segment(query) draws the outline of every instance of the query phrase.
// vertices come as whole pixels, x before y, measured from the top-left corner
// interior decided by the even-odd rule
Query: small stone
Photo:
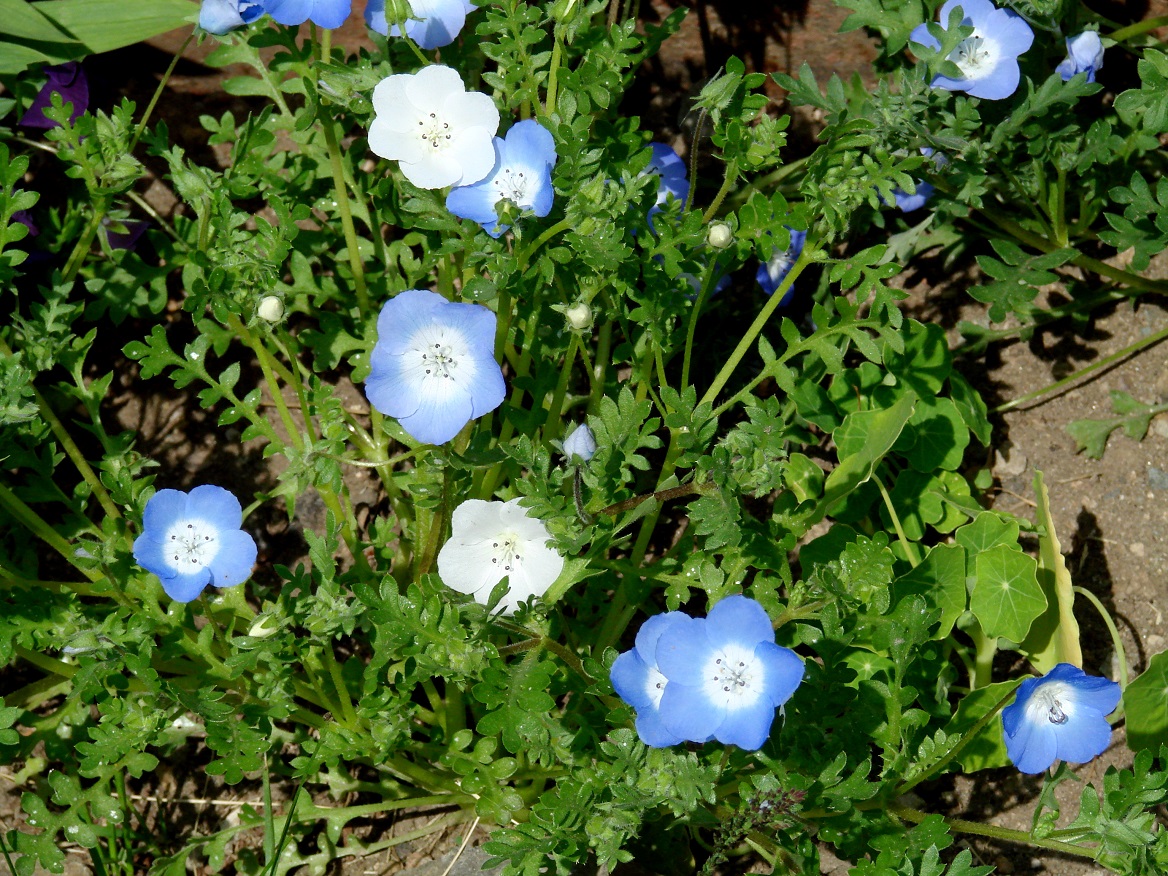
[[[1028,459],[1022,451],[1013,447],[1005,449],[1004,454],[1002,450],[995,451],[994,472],[1000,476],[1016,476],[1024,473],[1028,464]]]
[[[1137,557],[1141,558],[1145,557],[1145,548],[1144,543],[1136,542],[1129,545],[1129,551]]]
[[[1148,466],[1146,475],[1148,486],[1154,490],[1168,490],[1168,471],[1154,466]]]

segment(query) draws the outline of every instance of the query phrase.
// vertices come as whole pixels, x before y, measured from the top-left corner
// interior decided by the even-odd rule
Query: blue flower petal
[[[223,530],[238,530],[242,522],[242,510],[239,501],[230,491],[215,485],[202,485],[192,489],[187,497],[187,514],[192,517],[198,517],[211,523]]]
[[[762,699],[752,706],[736,710],[724,711],[725,718],[714,732],[714,738],[725,744],[732,744],[744,749],[753,751],[761,748],[768,738],[775,715],[775,708],[768,702]]]
[[[289,26],[302,24],[305,20],[310,20],[321,28],[334,29],[340,27],[349,16],[351,9],[351,0],[264,0],[264,5],[268,12],[278,23]]]
[[[769,695],[773,709],[781,706],[787,701],[802,682],[805,670],[803,662],[794,651],[768,641],[762,641],[755,648],[755,657],[764,668],[765,676],[765,691]]]
[[[706,664],[713,658],[713,647],[706,633],[706,620],[683,616],[663,630],[657,642],[654,655],[659,669],[668,679],[697,684]]]
[[[188,575],[178,575],[168,578],[160,578],[161,585],[168,596],[174,601],[184,603],[190,602],[199,596],[211,581],[211,570],[205,570],[199,573]]]
[[[706,621],[706,635],[713,646],[718,647],[728,643],[737,643],[748,645],[766,641],[774,642],[774,633],[769,616],[759,603],[742,595],[733,595],[720,600],[709,612]]]
[[[635,649],[619,654],[610,669],[610,680],[614,690],[620,698],[637,710],[638,714],[643,710],[652,708],[650,696],[646,688],[650,668]]]
[[[659,711],[662,723],[671,732],[687,740],[699,741],[712,737],[725,719],[725,711],[712,704],[700,686],[681,683],[671,679],[665,687],[659,706]]]
[[[1068,724],[1074,723],[1073,732],[1058,732],[1064,728],[1051,725],[1055,735],[1058,759],[1078,764],[1086,763],[1103,753],[1110,744],[1112,728],[1102,713],[1095,709],[1080,703],[1068,710]]]
[[[1017,737],[1005,737],[1007,753],[1011,760],[1020,771],[1029,774],[1041,773],[1048,769],[1057,758],[1057,743],[1053,725],[1048,723],[1024,722]]]
[[[685,737],[679,736],[668,729],[665,725],[658,710],[654,708],[644,710],[638,710],[635,722],[635,728],[638,736],[646,746],[658,748],[669,747],[686,741]]]
[[[160,537],[160,533],[157,529],[153,530],[146,528],[142,535],[135,539],[132,549],[132,554],[136,562],[143,568],[161,578],[166,577],[172,577],[174,573],[167,563],[164,554],[164,545]]]
[[[244,582],[250,577],[256,562],[257,548],[254,538],[248,533],[238,529],[234,529],[219,533],[220,548],[210,567],[211,579],[210,583],[217,587],[230,587]]]
[[[186,512],[188,497],[187,493],[172,489],[163,489],[155,493],[148,502],[143,515],[143,532],[159,532],[180,518],[187,516]]]
[[[200,10],[198,21],[198,26],[212,34],[221,35],[226,33],[235,28],[242,27],[245,23],[240,11],[238,2],[234,0],[203,0]]]

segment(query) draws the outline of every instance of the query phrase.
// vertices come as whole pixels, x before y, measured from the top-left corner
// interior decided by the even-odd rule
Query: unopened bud
[[[262,615],[253,622],[248,631],[248,636],[255,638],[265,638],[277,632],[279,628],[279,621],[275,618],[269,615]]]
[[[258,316],[262,319],[268,322],[273,323],[279,322],[283,317],[284,313],[284,306],[280,298],[274,295],[270,295],[263,298],[260,303],[257,310]]]
[[[710,224],[708,231],[707,241],[712,248],[719,249],[724,249],[731,245],[733,241],[733,231],[727,223],[721,222]]]
[[[579,460],[587,463],[596,453],[597,445],[594,434],[588,425],[581,423],[563,441],[562,447],[565,457],[570,461]]]
[[[583,331],[591,328],[593,321],[593,315],[592,310],[589,305],[583,302],[578,302],[568,308],[564,314],[570,327],[574,330],[579,331]]]

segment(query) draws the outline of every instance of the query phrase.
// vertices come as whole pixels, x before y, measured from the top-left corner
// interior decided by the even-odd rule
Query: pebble
[[[1168,490],[1168,471],[1154,466],[1148,466],[1146,474],[1148,486],[1154,490]]]

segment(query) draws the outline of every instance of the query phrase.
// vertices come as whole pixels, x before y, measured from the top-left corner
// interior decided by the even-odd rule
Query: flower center
[[[449,144],[451,136],[450,124],[439,118],[436,113],[432,112],[426,117],[418,120],[419,134],[423,141],[435,149],[439,149]]]
[[[1040,720],[1044,717],[1053,725],[1062,725],[1068,722],[1070,716],[1067,711],[1069,707],[1073,712],[1073,703],[1068,699],[1065,685],[1048,683],[1042,686],[1034,692],[1030,714],[1033,720]]]
[[[450,345],[440,341],[433,343],[422,351],[421,356],[425,374],[449,379],[452,375],[453,371],[457,368],[458,362]]]
[[[176,574],[194,574],[205,568],[213,561],[219,550],[218,529],[206,521],[197,519],[183,519],[174,523],[166,533],[164,539],[166,547],[165,557],[167,563]]]
[[[492,543],[494,554],[491,559],[492,564],[502,568],[505,573],[511,572],[513,566],[522,561],[522,556],[520,552],[520,537],[514,533],[505,533]]]
[[[966,78],[973,78],[986,67],[990,66],[991,53],[989,43],[981,36],[973,34],[959,43],[950,59],[956,64]]]
[[[708,697],[722,708],[735,709],[747,707],[753,704],[763,695],[765,678],[763,669],[753,654],[753,650],[734,644],[728,644],[723,648],[715,651],[712,659],[706,665],[703,675],[703,687]]]
[[[493,182],[498,198],[510,200],[517,205],[522,207],[527,206],[529,181],[524,171],[509,167],[503,167],[495,177]]]

